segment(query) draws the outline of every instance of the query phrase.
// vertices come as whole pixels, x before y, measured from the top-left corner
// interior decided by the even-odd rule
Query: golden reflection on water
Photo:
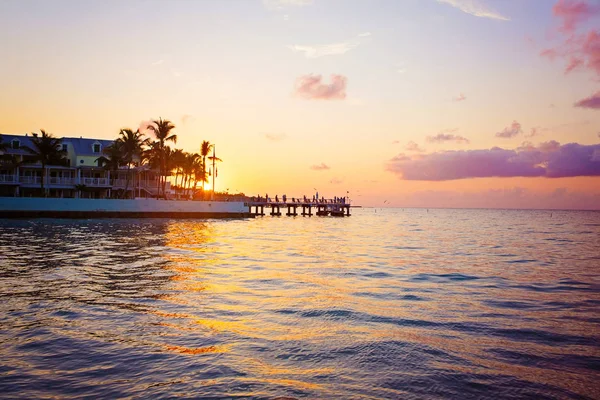
[[[594,387],[594,357],[600,357],[597,338],[598,271],[590,266],[598,255],[591,243],[600,244],[600,225],[585,228],[571,216],[559,216],[568,227],[554,226],[538,214],[521,215],[443,210],[375,215],[364,209],[351,218],[260,218],[244,221],[158,221],[141,227],[111,222],[108,228],[101,222],[69,225],[52,241],[34,235],[28,251],[5,244],[15,240],[0,233],[0,243],[16,254],[3,273],[12,274],[3,286],[8,329],[22,329],[28,334],[13,334],[1,354],[22,371],[32,367],[17,357],[28,342],[31,329],[41,328],[49,334],[81,343],[110,343],[121,350],[168,357],[155,365],[158,383],[144,383],[146,388],[187,386],[196,381],[220,394],[224,384],[239,385],[237,392],[252,396],[289,394],[318,398],[349,397],[372,398],[427,397],[441,388],[466,382],[496,388],[509,377],[517,386],[529,384],[546,397],[564,389],[593,398],[599,393]],[[183,378],[161,377],[163,371],[194,371]],[[19,317],[18,310],[36,309],[33,323]],[[52,373],[52,367],[36,366],[39,377]],[[54,259],[43,251],[71,255]],[[413,381],[430,387],[412,390]],[[201,380],[194,368],[206,369]],[[564,247],[549,242],[564,239]],[[88,247],[93,232],[95,249]],[[57,263],[45,264],[44,257]]]

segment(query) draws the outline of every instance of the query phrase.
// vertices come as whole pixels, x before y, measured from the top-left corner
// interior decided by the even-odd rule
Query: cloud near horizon
[[[459,129],[448,129],[441,132],[434,136],[429,136],[426,138],[427,142],[432,143],[442,143],[446,142],[465,143],[467,144],[470,143],[470,140],[462,136],[453,134],[455,132]]]
[[[437,2],[443,4],[447,4],[473,16],[493,19],[505,21],[509,21],[510,19],[496,12],[483,4],[481,0],[437,0]]]
[[[523,132],[521,124],[515,120],[511,125],[510,127],[507,127],[502,131],[496,133],[495,136],[501,138],[510,138],[514,137]]]
[[[314,165],[310,166],[310,169],[316,171],[321,171],[330,170],[331,168],[327,165],[324,163],[319,164],[321,165]]]
[[[314,0],[263,0],[263,4],[267,9],[272,10],[279,10],[285,7],[290,6],[304,6],[312,4]]]
[[[599,91],[587,98],[585,98],[579,101],[574,104],[575,107],[594,109],[600,109],[600,91]]]
[[[424,152],[425,150],[419,147],[419,145],[413,141],[409,141],[405,147],[406,152],[407,151],[414,152]]]
[[[459,96],[453,98],[453,101],[456,102],[460,102],[466,100],[466,96],[462,93],[460,93]]]
[[[514,150],[509,150],[496,147],[490,149],[457,151],[447,151],[409,157],[404,154],[400,154],[386,163],[386,170],[405,180],[442,181],[475,178],[504,177],[542,177],[553,178],[587,176],[600,176],[600,144],[594,145],[584,145],[573,143],[562,145],[555,141],[549,141],[536,146],[527,144]]]
[[[347,77],[340,75],[331,74],[331,84],[324,83],[321,75],[308,74],[298,78],[295,85],[295,94],[300,97],[311,100],[342,100],[346,98]]]
[[[268,140],[274,142],[278,142],[283,140],[287,137],[285,133],[264,133],[264,137]]]

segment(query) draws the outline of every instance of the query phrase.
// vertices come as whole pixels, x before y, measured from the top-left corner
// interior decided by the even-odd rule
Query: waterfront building
[[[0,151],[0,196],[9,197],[42,197],[42,182],[47,197],[73,198],[132,198],[137,197],[150,198],[159,196],[159,173],[145,165],[139,165],[131,168],[123,167],[112,171],[103,167],[100,159],[104,154],[104,150],[115,141],[101,139],[64,137],[60,139],[62,149],[66,152],[64,161],[55,165],[47,165],[44,172],[41,165],[25,148],[34,148],[30,135],[16,135],[2,134],[2,142],[7,149]],[[166,181],[166,193],[170,192],[170,183]]]

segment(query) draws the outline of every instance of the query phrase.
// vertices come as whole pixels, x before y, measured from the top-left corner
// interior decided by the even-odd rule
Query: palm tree
[[[136,159],[139,161],[143,150],[143,146],[147,144],[148,139],[143,139],[143,135],[138,130],[134,132],[130,129],[122,129],[119,133],[120,137],[115,141],[120,143],[122,150],[124,163],[127,167],[127,171],[125,189],[123,195],[125,196],[127,192],[130,178],[130,170]]]
[[[100,167],[104,167],[105,171],[106,170],[112,171],[114,176],[117,176],[116,172],[118,171],[120,167],[126,165],[123,143],[116,139],[111,145],[104,148],[103,151],[104,155],[96,159],[96,161]],[[80,193],[84,189],[78,189]]]
[[[171,134],[171,132],[175,127],[171,121],[160,118],[157,120],[153,120],[151,125],[147,128],[152,131],[157,140],[157,149],[159,153],[160,161],[159,165],[161,177],[165,176],[167,170],[166,165],[165,142],[168,141],[177,142],[177,134]],[[162,191],[164,196],[166,181],[166,177],[162,183]]]
[[[208,180],[207,176],[206,159],[214,145],[207,141],[203,141],[201,145],[201,149],[200,153],[202,157],[202,165],[201,180],[202,190],[204,190],[204,185]]]
[[[31,154],[34,161],[40,162],[42,167],[41,190],[44,196],[46,196],[46,192],[44,190],[44,182],[46,175],[46,167],[49,165],[66,165],[67,160],[66,157],[67,152],[61,148],[61,139],[55,137],[51,134],[47,133],[43,130],[40,130],[41,137],[34,133],[31,139],[34,148],[32,148],[25,146],[22,147],[25,151]]]
[[[0,152],[3,152],[7,150],[8,148],[8,144],[3,142],[1,133],[0,136]]]
[[[183,165],[185,161],[185,153],[180,149],[175,149],[172,154],[174,170],[175,170],[175,180],[174,184],[177,189],[177,181],[180,174],[182,175],[182,182],[183,180]]]

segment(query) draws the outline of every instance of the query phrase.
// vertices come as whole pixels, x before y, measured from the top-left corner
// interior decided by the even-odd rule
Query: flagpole
[[[213,161],[212,165],[213,181],[211,197],[211,201],[214,200],[215,185],[215,181],[216,173],[215,166],[216,154],[215,145],[213,144]]]

